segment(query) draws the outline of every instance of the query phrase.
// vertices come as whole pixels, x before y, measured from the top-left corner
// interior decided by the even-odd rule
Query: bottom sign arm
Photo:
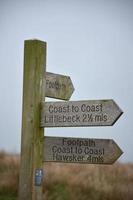
[[[57,162],[74,163],[78,163],[99,164],[112,164],[121,156],[123,152],[122,151],[119,147],[113,140],[107,139],[98,139],[78,138],[57,137],[45,137],[44,140],[44,162]]]

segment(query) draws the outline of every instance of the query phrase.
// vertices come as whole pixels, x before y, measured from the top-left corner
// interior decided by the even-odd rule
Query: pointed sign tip
[[[59,74],[55,74],[50,72],[46,72],[46,78],[45,76],[46,82],[46,95],[47,97],[59,99],[68,101],[71,97],[71,96],[74,91],[74,87],[71,79],[70,76],[67,76]]]
[[[116,116],[114,121],[111,121],[113,122],[109,125],[113,126],[116,122],[122,115],[124,112],[123,111],[118,105],[115,101],[116,100],[111,99],[110,101],[112,101],[115,108]]]
[[[111,126],[113,126],[118,120],[122,115],[124,113],[120,108],[120,113],[119,114],[116,118],[112,123]]]
[[[113,163],[121,157],[121,156],[124,152],[122,150],[114,140],[111,141],[114,143],[114,144],[116,148],[116,155],[114,161],[113,159]]]

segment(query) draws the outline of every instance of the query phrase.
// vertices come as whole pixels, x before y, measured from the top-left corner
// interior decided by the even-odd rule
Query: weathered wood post
[[[44,129],[40,127],[40,104],[43,99],[44,101],[45,94],[45,90],[44,77],[46,70],[46,42],[41,41],[34,39],[36,40],[26,40],[24,46],[24,72],[23,77],[24,75],[23,84],[23,102],[22,125],[21,148],[21,162],[20,169],[19,192],[19,200],[42,200],[42,184],[41,179],[42,181],[43,157],[43,151]],[[35,174],[40,176],[38,180],[36,179]]]

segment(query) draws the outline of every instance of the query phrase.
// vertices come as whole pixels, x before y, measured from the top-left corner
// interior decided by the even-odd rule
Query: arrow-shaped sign
[[[102,139],[74,138],[53,137],[45,137],[44,140],[44,161],[59,162],[79,163],[98,164],[112,164],[121,156],[123,152],[122,151],[116,143],[111,139]]]
[[[48,97],[59,99],[65,100],[69,100],[74,90],[74,87],[71,80],[69,76],[59,75],[61,74],[56,74],[48,72],[46,72],[46,83],[45,81],[46,88],[46,92],[45,96]]]
[[[118,119],[122,114],[123,113],[122,111],[114,101],[115,100],[90,100],[86,101],[79,101],[59,102],[46,102],[42,103],[41,119],[41,123],[40,126],[43,127],[72,127],[93,126],[112,126]]]

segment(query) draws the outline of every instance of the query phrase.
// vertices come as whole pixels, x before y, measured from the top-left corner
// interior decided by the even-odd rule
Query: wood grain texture
[[[73,85],[70,77],[68,76],[66,76],[58,74],[47,72],[46,73],[46,78],[45,76],[46,86],[46,96],[52,98],[60,99],[65,100],[69,100],[74,90],[74,86]]]
[[[40,101],[44,100],[45,94],[44,75],[46,70],[46,42],[41,41],[37,40],[26,40],[24,46],[24,71],[23,78],[24,76],[23,83],[23,102],[22,125],[21,148],[21,165],[20,170],[19,193],[19,200],[42,200],[42,186],[39,187],[35,186],[35,169],[39,169],[43,168],[42,158],[43,154],[42,152],[43,148],[44,129],[40,128],[39,123],[40,125]]]
[[[123,112],[115,102],[114,100],[108,99],[106,100],[91,100],[79,101],[59,102],[46,102],[45,105],[42,101],[41,123],[40,126],[43,127],[43,126],[48,127],[72,127],[93,126],[112,126],[118,119],[122,114]]]
[[[123,152],[122,151],[116,143],[111,139],[81,138],[58,137],[50,137],[46,136],[48,137],[44,137],[44,162],[55,162],[72,163],[76,163],[97,164],[112,164],[121,156]]]

